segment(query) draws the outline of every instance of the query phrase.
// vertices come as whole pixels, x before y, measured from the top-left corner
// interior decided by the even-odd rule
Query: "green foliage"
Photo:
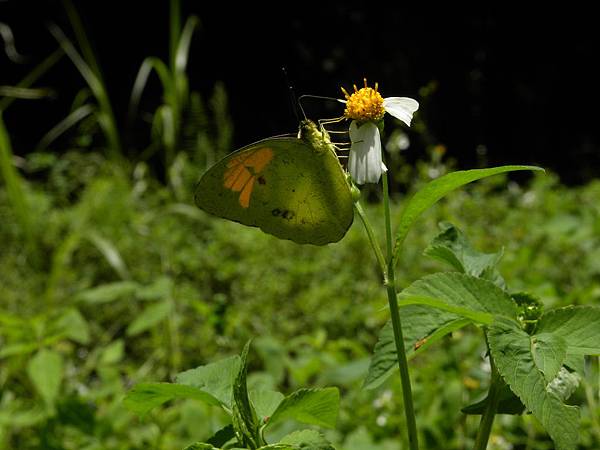
[[[506,291],[506,284],[495,267],[500,261],[499,255],[488,255],[474,250],[459,229],[449,224],[442,224],[443,230],[426,249],[425,254],[448,264],[461,272],[440,273],[426,276],[413,283],[399,294],[399,305],[414,304],[443,311],[427,321],[414,321],[410,311],[400,310],[407,325],[408,344],[418,346],[423,340],[415,342],[414,323],[426,325],[418,330],[425,335],[434,336],[454,330],[451,321],[462,317],[464,321],[483,324],[489,348],[493,371],[498,370],[502,380],[492,377],[494,395],[491,388],[488,397],[462,409],[467,414],[487,414],[490,407],[494,413],[519,414],[526,408],[540,421],[553,440],[558,449],[574,449],[578,441],[579,431],[579,408],[563,404],[575,391],[580,381],[580,375],[570,373],[567,367],[581,371],[576,355],[597,355],[600,332],[599,309],[593,306],[565,307],[542,313],[542,305],[536,297],[523,292],[510,296]],[[365,383],[369,387],[377,386],[391,371],[396,362],[391,326],[388,322],[380,335]]]
[[[239,373],[240,356],[218,359],[239,350],[252,335],[258,357],[249,364],[246,395],[260,425],[267,427],[268,448],[397,449],[399,429],[405,429],[397,378],[389,376],[396,363],[391,324],[386,324],[379,274],[359,225],[352,227],[343,241],[323,249],[300,247],[205,215],[191,205],[193,185],[203,170],[232,148],[225,87],[217,83],[212,97],[204,99],[189,87],[184,64],[178,66],[178,81],[163,82],[162,72],[173,79],[174,62],[151,64],[164,89],[163,103],[155,108],[152,141],[139,157],[142,162],[169,145],[178,151],[168,155],[168,187],[158,182],[144,162],[129,166],[106,160],[113,146],[109,106],[97,63],[73,9],[69,11],[75,42],[53,31],[90,85],[74,99],[71,111],[17,167],[6,141],[14,140],[4,128],[0,197],[0,448],[105,450],[181,448],[195,441],[189,448],[222,448],[236,437],[228,412],[233,408],[233,384]],[[567,189],[553,176],[535,177],[521,187],[502,174],[440,198],[478,172],[460,172],[431,183],[422,194],[412,195],[433,169],[447,170],[439,160],[403,167],[403,182],[412,188],[393,205],[404,241],[397,280],[412,296],[400,299],[423,448],[470,449],[478,420],[462,415],[456,405],[474,403],[464,411],[480,415],[488,404],[485,391],[490,376],[480,330],[493,334],[495,352],[516,350],[518,358],[501,362],[504,378],[498,412],[518,415],[526,408],[535,414],[501,417],[493,434],[517,448],[553,448],[544,428],[564,419],[580,432],[579,448],[594,449],[600,446],[598,383],[598,309],[600,290],[600,182]],[[193,20],[172,29],[172,47],[186,63],[192,32],[198,27]],[[299,421],[331,427],[337,391],[315,386],[338,385],[342,394],[336,429],[320,434],[314,430],[295,431]],[[64,54],[59,48],[16,87],[28,88]],[[72,151],[47,153],[45,147],[68,130],[73,131]],[[505,307],[507,295],[515,301],[515,314],[504,326],[489,320]],[[42,257],[35,265],[24,252],[32,235]],[[366,205],[366,215],[381,229],[379,205]],[[455,226],[445,223],[436,239],[437,223],[448,219],[468,231],[469,239]],[[463,274],[436,274],[440,262]],[[9,172],[17,175],[21,194],[14,195]],[[480,291],[499,305],[477,304]],[[99,149],[92,144],[99,130],[107,144]],[[580,408],[581,424],[575,425],[572,404]],[[122,404],[127,394],[127,404],[145,415],[140,419]],[[407,234],[423,211],[418,233]],[[14,98],[0,99],[3,113]],[[465,296],[450,295],[446,288],[463,292]],[[424,248],[431,260],[419,258]],[[151,383],[155,380],[176,380],[172,383]],[[516,336],[497,334],[498,328]],[[367,358],[375,345],[375,359]]]
[[[401,213],[397,227],[393,258],[394,266],[397,264],[402,244],[407,236],[408,232],[414,223],[422,213],[450,192],[460,187],[477,180],[505,172],[521,170],[543,170],[539,168],[531,166],[504,166],[487,169],[478,169],[452,172],[432,181],[416,192],[413,197],[408,200]]]
[[[247,385],[247,358],[250,342],[245,345],[240,357],[236,356],[178,374],[176,383],[142,383],[133,388],[125,398],[125,403],[129,409],[139,414],[146,414],[152,409],[173,399],[184,398],[199,400],[214,406],[220,406],[230,415],[232,423],[218,431],[205,443],[197,443],[185,448],[213,448],[213,445],[222,446],[234,437],[237,441],[234,445],[241,448],[295,448],[307,445],[317,448],[332,448],[330,443],[319,434],[310,430],[294,433],[285,437],[277,444],[267,445],[263,437],[264,429],[288,420],[334,428],[337,418],[339,403],[339,393],[337,388],[311,389],[300,389],[285,398],[280,392],[265,390],[253,390],[249,396]]]
[[[532,346],[535,336],[531,336],[521,329],[515,321],[500,318],[490,328],[488,335],[491,354],[497,366],[500,373],[515,394],[522,400],[525,405],[542,424],[552,438],[558,450],[567,450],[576,448],[579,432],[579,412],[577,407],[564,405],[561,399],[545,388],[546,384],[543,370],[549,364],[546,360],[542,366],[537,365]],[[547,346],[545,356],[551,361],[550,365],[555,366],[562,364],[559,351],[552,351],[553,347]]]

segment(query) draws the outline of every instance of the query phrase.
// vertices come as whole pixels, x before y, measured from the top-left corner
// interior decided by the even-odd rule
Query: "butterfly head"
[[[332,143],[329,135],[323,127],[318,127],[312,120],[305,119],[300,123],[299,138],[309,143],[311,146],[317,153],[322,154],[328,151],[331,151],[335,153],[335,147]]]

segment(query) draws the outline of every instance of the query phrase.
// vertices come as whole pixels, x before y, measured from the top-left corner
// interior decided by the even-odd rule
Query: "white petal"
[[[380,133],[378,127],[373,122],[366,122],[359,127],[354,120],[350,126],[350,132],[351,146],[348,163],[348,169],[353,179],[358,184],[373,183],[378,183],[383,171],[387,170],[382,161]]]
[[[411,122],[414,112],[418,110],[419,106],[418,102],[412,98],[404,97],[390,97],[384,99],[383,103],[385,111],[403,122],[409,127]]]

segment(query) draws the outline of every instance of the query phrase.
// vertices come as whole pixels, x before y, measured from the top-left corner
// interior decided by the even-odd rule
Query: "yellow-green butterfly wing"
[[[250,226],[258,227],[269,234],[303,244],[307,243],[321,245],[338,241],[345,235],[353,220],[353,202],[347,179],[326,133],[319,131],[314,123],[306,120],[301,126],[300,137],[278,137],[263,140],[243,148],[226,157],[208,170],[202,177],[196,187],[195,200],[198,207],[214,215]]]

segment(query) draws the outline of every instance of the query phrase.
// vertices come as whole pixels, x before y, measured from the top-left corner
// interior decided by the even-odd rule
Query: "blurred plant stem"
[[[6,129],[2,115],[2,111],[0,109],[0,172],[5,183],[8,197],[22,233],[26,236],[27,248],[31,254],[36,254],[36,241],[33,228],[32,218],[26,195],[25,182],[14,166],[13,161],[13,153],[9,135]]]
[[[398,363],[401,380],[403,400],[407,427],[409,446],[409,450],[419,450],[418,438],[410,378],[406,353],[404,346],[404,341],[397,297],[395,278],[393,252],[393,239],[391,227],[389,192],[387,173],[385,171],[382,176],[384,213],[385,217],[386,239],[386,246],[387,258],[383,258],[383,253],[375,237],[374,231],[359,202],[355,202],[355,208],[364,225],[381,270],[383,279],[387,294],[393,330]]]
[[[35,260],[37,260],[37,243],[33,223],[33,215],[26,196],[26,182],[16,169],[13,162],[14,156],[9,134],[4,122],[3,113],[14,101],[18,97],[8,95],[0,100],[0,173],[5,183],[8,197],[20,226],[26,238],[28,250]],[[52,67],[56,64],[63,54],[62,49],[57,49],[32,70],[29,74],[18,83],[14,88],[20,90],[26,90]]]

